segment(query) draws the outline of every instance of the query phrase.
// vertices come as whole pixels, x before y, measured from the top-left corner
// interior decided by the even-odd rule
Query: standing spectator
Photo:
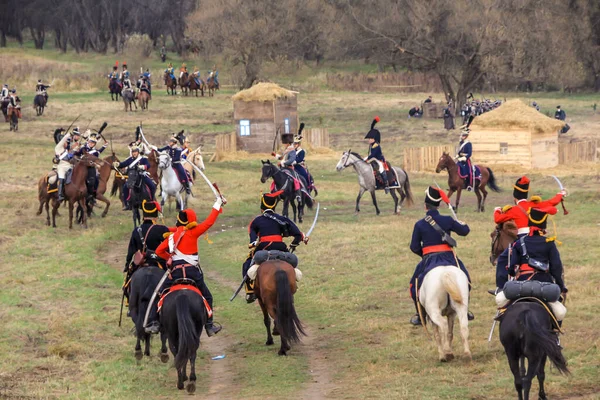
[[[566,114],[564,110],[562,110],[560,105],[558,105],[555,114],[555,119],[562,120],[560,121],[566,121]],[[565,122],[565,124],[561,130],[560,133],[564,133],[568,132],[569,129],[570,131],[570,126]]]
[[[444,110],[443,119],[444,117],[444,128],[447,130],[451,130],[455,129],[454,117],[453,112],[453,108],[450,102],[449,101],[448,105]]]

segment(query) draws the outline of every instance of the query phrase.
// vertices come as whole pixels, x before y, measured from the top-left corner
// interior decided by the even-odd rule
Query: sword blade
[[[247,279],[247,274],[242,281],[240,285],[236,291],[234,293],[230,299],[230,302],[232,302],[239,293],[243,287]]]
[[[186,159],[184,159],[184,161],[191,165],[203,178],[211,189],[217,199],[223,196],[218,193],[218,192],[212,183],[202,171],[195,165]]]
[[[150,311],[153,306],[154,301],[158,292],[167,278],[169,274],[169,270],[166,270],[163,276],[156,287],[152,295],[145,314],[143,325],[143,327],[146,327],[147,325],[148,320]]]
[[[306,233],[306,237],[310,237],[310,236],[316,225],[319,213],[320,207],[320,203],[317,203],[317,208],[316,210],[314,219],[312,224],[307,234]]]
[[[559,186],[560,190],[564,190],[564,188],[561,182],[557,176],[553,175],[551,175],[555,180]]]

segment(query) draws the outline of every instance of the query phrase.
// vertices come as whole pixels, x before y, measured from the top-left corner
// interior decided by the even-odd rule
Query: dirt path
[[[305,330],[308,336],[303,338],[302,344],[298,346],[300,352],[304,354],[309,362],[309,371],[311,375],[311,379],[302,391],[294,396],[299,399],[325,399],[332,396],[336,388],[331,376],[331,364],[321,350],[320,343],[323,343],[323,339],[319,337],[315,330],[310,327],[305,325]],[[234,291],[238,288],[237,284],[212,271],[206,272],[208,278],[216,282],[223,287],[227,287]],[[211,376],[213,370],[211,368]],[[213,383],[211,383],[211,391]]]
[[[219,360],[211,360],[214,356],[232,354],[231,350],[235,344],[235,340],[224,331],[210,338],[204,335],[201,338],[201,348],[209,353],[210,358],[204,363],[209,366],[210,379],[209,388],[207,395],[225,399],[237,398],[240,397],[241,387],[234,383],[234,379],[235,373],[233,372],[232,359],[227,357]],[[106,244],[105,248],[111,249],[109,252],[98,256],[101,261],[120,271],[121,271],[126,250],[122,249],[124,241],[111,241]]]

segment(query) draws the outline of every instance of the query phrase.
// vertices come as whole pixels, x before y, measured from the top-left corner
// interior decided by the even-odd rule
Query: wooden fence
[[[227,134],[221,134],[216,136],[216,143],[215,152],[209,161],[219,161],[219,156],[222,154],[227,154],[232,152],[237,151],[237,134],[234,132]]]
[[[327,129],[323,128],[312,128],[304,131],[303,132],[304,139],[303,140],[304,142],[309,144],[313,147],[319,147],[328,148],[330,145],[329,134]]]
[[[444,152],[447,152],[454,156],[455,149],[455,145],[443,145],[441,146],[434,146],[411,148],[405,148],[404,152],[403,169],[408,172],[415,172],[430,171],[435,169],[438,163],[440,158]]]
[[[597,162],[600,142],[594,140],[586,141],[559,144],[559,164],[572,164],[582,162]]]

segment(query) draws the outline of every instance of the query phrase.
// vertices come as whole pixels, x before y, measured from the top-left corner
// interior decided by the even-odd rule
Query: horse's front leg
[[[474,187],[476,188],[474,189],[477,199],[477,207],[476,212],[480,212],[483,205],[482,196],[478,187]]]
[[[480,211],[483,212],[485,211],[485,203],[488,193],[484,186],[480,186],[481,193],[483,194],[483,198],[481,202],[481,204]]]
[[[356,199],[355,213],[358,214],[360,211],[359,205],[361,198],[365,191],[366,190],[362,187],[361,186],[358,195]]]
[[[96,199],[105,203],[106,205],[106,206],[102,214],[101,215],[102,218],[106,217],[107,214],[111,203],[110,202],[105,196],[101,194],[97,194],[96,197]]]
[[[141,341],[139,337],[136,339],[135,352],[135,357],[138,362],[143,358],[143,355],[141,347]]]
[[[378,207],[375,192],[375,190],[371,190],[370,192],[372,199],[374,205],[376,210],[376,215],[380,215],[380,211]]]
[[[85,198],[84,198],[79,201],[79,203],[82,208],[82,224],[85,229],[89,228],[88,227],[87,222],[87,216],[86,207],[87,207]]]
[[[395,189],[392,189],[390,192],[391,195],[393,199],[394,203],[394,214],[398,214],[399,207],[398,206],[398,198],[395,192]]]
[[[150,357],[150,348],[151,334],[146,334],[145,337],[145,348],[144,355],[148,357]]]
[[[283,211],[282,209],[283,216],[288,217],[289,217],[289,206],[290,202],[289,198],[286,197],[285,201],[284,199]]]
[[[46,199],[45,206],[46,216],[47,214],[46,221],[46,225],[49,226],[51,225],[50,219],[49,204],[49,199]]]
[[[73,202],[69,200],[69,229],[72,229],[73,216],[74,210],[74,204]]]

